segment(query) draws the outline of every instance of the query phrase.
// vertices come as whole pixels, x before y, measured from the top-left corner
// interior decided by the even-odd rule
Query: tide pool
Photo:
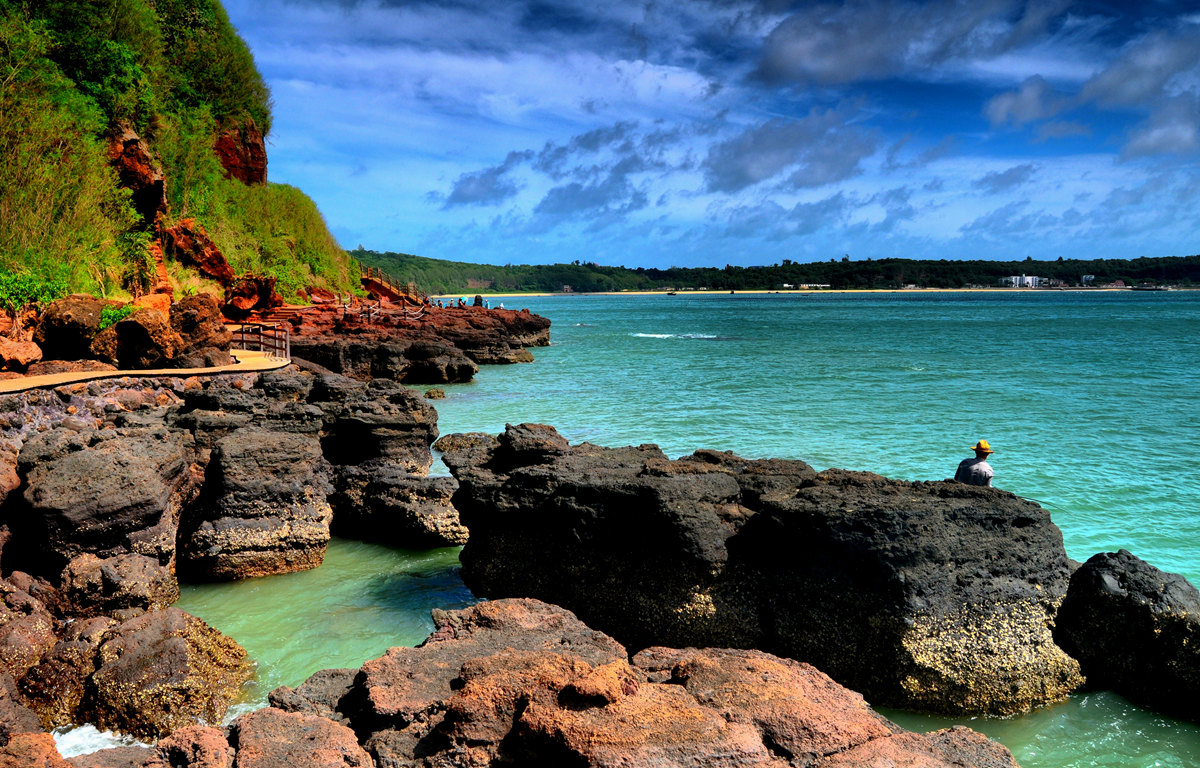
[[[997,485],[1043,504],[1063,531],[1067,552],[1077,559],[1123,547],[1159,567],[1200,583],[1200,484],[1191,466],[1200,414],[1200,292],[1150,293],[1013,292],[1003,293],[614,296],[569,296],[504,300],[551,318],[553,347],[534,350],[534,364],[484,367],[472,384],[446,386],[447,399],[436,401],[441,433],[503,430],[505,423],[552,423],[567,439],[609,445],[657,443],[672,457],[711,447],[747,456],[803,459],[819,469],[837,466],[914,480],[945,479],[980,437],[992,442]],[[457,578],[455,549],[416,553],[335,540],[321,569],[227,585],[186,586],[179,605],[241,641],[259,665],[259,682],[241,708],[260,705],[274,685],[297,685],[318,668],[359,666],[391,645],[415,645],[429,632],[431,607],[460,607],[474,600]],[[1110,693],[1089,693],[1021,718],[949,720],[888,711],[903,726],[920,731],[963,723],[1006,743],[1024,768],[1200,766],[1200,728],[1149,713]]]

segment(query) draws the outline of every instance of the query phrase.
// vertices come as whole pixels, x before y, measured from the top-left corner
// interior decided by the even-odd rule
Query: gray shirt
[[[955,480],[967,484],[979,486],[991,486],[992,479],[994,474],[992,467],[987,463],[986,459],[977,457],[963,460],[959,465],[955,475]]]

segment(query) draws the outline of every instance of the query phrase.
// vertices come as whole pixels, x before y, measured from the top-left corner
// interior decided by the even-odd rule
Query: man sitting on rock
[[[991,486],[994,473],[992,468],[987,462],[987,457],[994,452],[990,447],[988,441],[980,439],[974,447],[975,457],[966,459],[959,463],[954,479],[959,482],[979,486]]]

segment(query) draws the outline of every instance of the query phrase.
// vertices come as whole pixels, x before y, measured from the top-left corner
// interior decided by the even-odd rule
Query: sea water
[[[503,299],[510,308],[526,307],[553,320],[551,347],[534,350],[534,364],[484,367],[472,384],[446,386],[447,399],[436,401],[441,432],[502,431],[506,423],[552,423],[567,439],[613,446],[654,442],[673,458],[703,447],[730,450],[746,457],[801,458],[817,468],[856,468],[914,481],[948,478],[978,439],[990,440],[997,484],[1049,508],[1073,559],[1124,547],[1163,570],[1178,572],[1200,585],[1200,483],[1194,465],[1200,413],[1200,292],[1014,292],[1008,293],[782,294],[683,294],[676,296],[573,296]],[[323,566],[313,571],[223,585],[185,586],[179,605],[236,638],[258,662],[258,681],[237,711],[261,705],[274,685],[297,685],[319,667],[357,667],[391,645],[415,645],[433,628],[428,615],[432,607],[460,607],[474,600],[458,578],[455,549],[419,554],[335,539]],[[1005,743],[1025,768],[1200,766],[1200,728],[1148,712],[1111,693],[1088,693],[1020,718],[947,720],[888,710],[886,714],[914,731],[964,723]]]

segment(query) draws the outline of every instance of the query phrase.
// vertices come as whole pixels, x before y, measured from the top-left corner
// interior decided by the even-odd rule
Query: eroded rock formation
[[[254,121],[247,116],[242,123],[226,127],[217,137],[214,146],[214,150],[225,172],[227,178],[235,178],[248,185],[265,184],[267,179],[267,157],[263,135]]]
[[[586,444],[572,447],[550,427],[521,424],[498,436],[455,434],[436,444],[460,484],[453,501],[472,535],[462,554],[464,581],[482,597],[530,596],[563,605],[635,649],[653,645],[757,648],[809,662],[879,704],[955,713],[1013,714],[1060,699],[1082,682],[1077,663],[1052,642],[1051,620],[1066,589],[1070,569],[1060,533],[1042,508],[1004,491],[943,482],[909,483],[865,473],[834,470],[818,473],[800,461],[749,460],[707,450],[672,462],[654,446],[608,449]]]

